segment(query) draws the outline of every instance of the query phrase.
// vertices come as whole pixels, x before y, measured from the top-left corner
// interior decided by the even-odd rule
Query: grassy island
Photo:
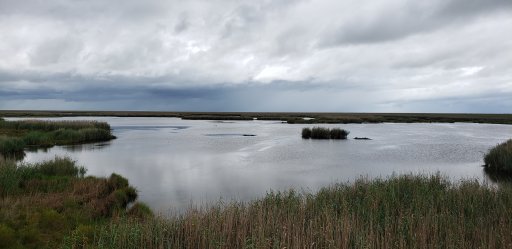
[[[320,127],[313,127],[312,129],[310,128],[303,128],[302,133],[302,138],[305,139],[347,139],[349,132],[343,129],[337,128],[332,128],[332,129]]]
[[[35,120],[7,121],[0,118],[0,154],[6,157],[18,157],[26,147],[50,147],[56,145],[68,145],[94,142],[107,141],[115,138],[112,134],[109,124],[104,122],[90,121],[51,121]]]

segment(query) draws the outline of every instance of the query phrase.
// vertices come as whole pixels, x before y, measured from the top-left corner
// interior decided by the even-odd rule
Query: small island
[[[337,128],[332,128],[332,129],[320,127],[315,127],[311,128],[303,128],[302,133],[302,138],[305,139],[338,139],[336,140],[343,139],[347,139],[348,133],[350,132],[343,129]]]

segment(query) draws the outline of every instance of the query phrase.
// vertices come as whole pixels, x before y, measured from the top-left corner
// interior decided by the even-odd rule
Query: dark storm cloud
[[[467,111],[471,109],[493,112],[512,107],[506,96],[512,96],[512,44],[508,30],[512,30],[512,0],[443,0],[421,1],[394,0],[382,1],[331,0],[243,1],[228,0],[198,1],[117,0],[63,1],[59,0],[37,1],[0,0],[0,109],[132,109],[236,111],[446,111]]]

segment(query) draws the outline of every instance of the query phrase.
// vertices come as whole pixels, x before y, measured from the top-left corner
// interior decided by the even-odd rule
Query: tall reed
[[[466,180],[453,184],[446,178],[438,175],[428,176],[416,176],[406,175],[383,180],[373,180],[361,179],[352,184],[339,184],[324,188],[314,194],[300,193],[295,191],[279,192],[271,192],[264,198],[246,203],[238,202],[222,203],[208,207],[190,208],[185,213],[142,221],[129,219],[121,219],[104,226],[98,226],[90,248],[506,248],[512,244],[510,233],[512,229],[512,188],[494,188],[481,184],[473,180]],[[81,242],[68,237],[65,248],[72,248]]]

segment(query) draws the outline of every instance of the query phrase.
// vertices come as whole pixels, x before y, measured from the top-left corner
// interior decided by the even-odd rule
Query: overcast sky
[[[111,0],[0,0],[0,109],[49,109],[203,111],[293,111],[364,112],[475,112],[510,113],[512,109],[512,0],[444,0],[412,1],[321,0],[241,1],[219,0],[196,1]]]

